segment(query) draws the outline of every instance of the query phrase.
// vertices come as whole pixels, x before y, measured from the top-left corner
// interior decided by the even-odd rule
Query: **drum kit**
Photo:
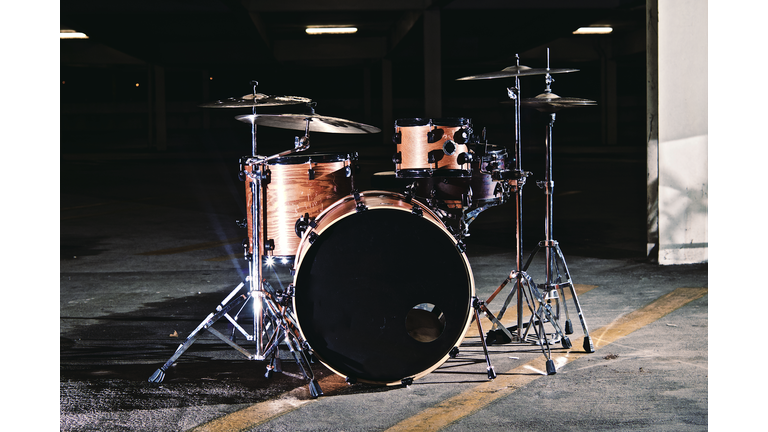
[[[252,112],[235,118],[251,125],[252,155],[240,159],[240,178],[245,182],[247,218],[237,223],[249,233],[243,247],[249,275],[224,298],[150,378],[149,382],[162,382],[168,369],[206,330],[251,360],[267,362],[266,377],[282,371],[280,350],[287,350],[299,366],[313,398],[323,394],[311,368],[316,359],[351,383],[406,385],[440,367],[449,357],[455,357],[471,323],[477,324],[490,380],[496,377],[487,349],[488,344],[510,342],[539,345],[547,359],[547,374],[556,373],[549,346],[559,342],[568,350],[573,330],[565,300],[568,288],[584,332],[584,350],[595,352],[562,251],[552,236],[552,130],[557,110],[596,104],[590,100],[560,97],[551,92],[552,74],[573,72],[577,69],[552,69],[523,67],[518,63],[499,72],[464,77],[458,80],[514,79],[515,84],[506,91],[515,110],[515,148],[512,156],[505,147],[487,144],[484,131],[476,135],[469,118],[424,119],[416,118],[397,119],[394,126],[394,176],[404,182],[403,191],[359,190],[355,184],[356,153],[309,153],[310,133],[371,134],[380,132],[378,127],[316,114],[311,99],[292,96],[271,96],[257,93],[255,80],[252,94],[201,105],[206,108],[251,108]],[[509,202],[515,196],[516,267],[485,302],[476,296],[473,274],[465,252],[470,223],[485,209]],[[524,263],[522,243],[522,189],[530,173],[521,168],[520,107],[531,107],[550,115],[545,142],[547,150],[545,181],[537,183],[547,195],[546,236]],[[257,153],[257,125],[304,132],[295,138],[293,148],[267,157]],[[520,99],[520,77],[545,75],[546,91],[534,99]],[[526,272],[536,254],[543,249],[546,256],[546,281],[538,286]],[[273,287],[266,274],[276,262],[289,263],[292,283]],[[264,114],[256,111],[263,106],[306,106],[306,114]],[[487,306],[512,281],[513,287],[496,317]],[[501,322],[502,315],[516,297],[517,324],[507,329]],[[482,330],[481,314],[494,324],[487,334]],[[213,327],[220,319],[229,323],[226,334]],[[561,306],[567,319],[561,327]],[[523,320],[526,306],[531,317]]]

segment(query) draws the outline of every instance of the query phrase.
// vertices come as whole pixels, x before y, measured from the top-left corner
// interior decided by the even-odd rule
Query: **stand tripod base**
[[[585,318],[563,254],[557,241],[553,240],[549,240],[540,242],[533,251],[523,267],[524,271],[528,268],[534,257],[540,250],[545,249],[547,262],[547,281],[538,287],[543,290],[555,293],[555,300],[558,308],[555,314],[555,319],[560,319],[559,306],[562,304],[565,313],[564,334],[573,334],[574,330],[569,314],[565,296],[565,288],[568,288],[582,327],[584,334],[584,350],[588,353],[594,353],[595,349],[590,337]],[[560,296],[556,296],[559,289]]]
[[[590,337],[589,336],[585,336],[583,343],[583,348],[585,352],[590,353],[594,353],[595,349]]]
[[[159,383],[165,379],[166,372],[176,361],[201,335],[203,330],[206,330],[244,355],[247,359],[263,361],[269,359],[265,374],[265,378],[271,378],[274,372],[282,372],[282,365],[279,356],[279,344],[284,344],[292,354],[308,383],[310,397],[316,398],[324,394],[311,369],[311,362],[308,355],[309,349],[307,342],[294,332],[290,319],[281,313],[280,302],[267,292],[250,290],[240,296],[234,297],[246,284],[241,283],[221,303],[216,310],[208,315],[177,349],[171,358],[167,361],[149,377],[148,382]],[[237,316],[250,300],[261,302],[260,313],[254,312],[254,334],[248,334],[237,322]],[[236,331],[241,332],[249,340],[256,341],[257,353],[251,353],[234,341]],[[211,326],[222,318],[226,318],[234,327],[232,335],[228,337]],[[229,313],[233,311],[238,311],[234,318]],[[267,339],[266,343],[262,345],[263,338]]]
[[[567,336],[556,333],[547,333],[542,339],[536,333],[525,333],[521,339],[517,333],[517,326],[506,327],[506,331],[499,329],[489,331],[486,335],[486,342],[489,346],[495,344],[521,343],[534,345],[551,344],[561,343],[562,347],[569,350],[573,345]],[[525,323],[524,328],[528,327],[530,323]],[[533,325],[539,325],[537,320]],[[508,334],[512,335],[511,339]]]

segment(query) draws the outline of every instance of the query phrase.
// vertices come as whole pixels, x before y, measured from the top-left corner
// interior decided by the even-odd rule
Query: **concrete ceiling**
[[[121,62],[147,63],[168,66],[243,65],[284,65],[316,67],[361,63],[386,58],[394,60],[421,56],[424,44],[422,16],[426,9],[440,9],[442,60],[444,67],[459,63],[481,65],[511,64],[514,54],[534,50],[542,46],[555,44],[561,47],[558,53],[561,60],[588,60],[597,56],[589,44],[570,33],[578,27],[602,23],[614,25],[614,48],[630,54],[644,49],[644,0],[307,0],[134,0],[127,2],[91,0],[61,0],[60,5],[60,26],[84,32],[91,38],[86,43],[61,45],[61,61],[63,65]],[[311,36],[303,32],[306,25],[353,24],[360,29],[355,35]]]

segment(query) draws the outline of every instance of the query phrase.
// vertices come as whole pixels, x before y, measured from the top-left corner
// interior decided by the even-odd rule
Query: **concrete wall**
[[[655,64],[649,57],[648,138],[648,230],[649,254],[657,255],[659,264],[680,264],[706,262],[708,258],[708,90],[707,56],[708,20],[706,0],[648,0],[648,20],[649,56],[657,55]]]

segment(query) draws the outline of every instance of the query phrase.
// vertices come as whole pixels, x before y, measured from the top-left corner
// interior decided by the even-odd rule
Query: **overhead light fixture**
[[[60,32],[60,39],[88,39],[89,37],[85,34],[81,32],[78,32],[74,30],[66,29],[61,29]]]
[[[324,34],[351,34],[356,33],[358,29],[354,26],[340,25],[336,25],[334,26],[308,26],[305,30],[307,34],[313,35]]]
[[[590,34],[594,35],[595,34],[608,34],[612,32],[612,27],[608,26],[592,26],[588,27],[581,27],[572,33],[578,35]]]

